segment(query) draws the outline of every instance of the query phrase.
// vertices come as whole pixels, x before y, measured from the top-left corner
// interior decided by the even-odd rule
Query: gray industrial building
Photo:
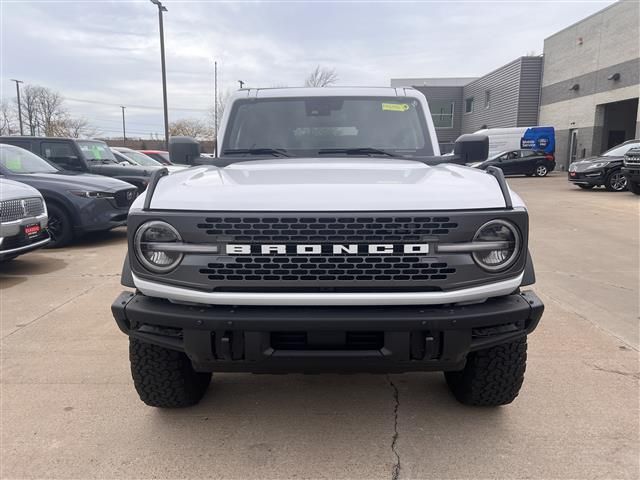
[[[425,78],[391,79],[391,87],[411,86],[423,92],[428,99],[442,152],[450,151],[453,143],[459,135],[476,131],[482,128],[519,127],[538,125],[550,125],[556,129],[556,158],[559,168],[566,169],[571,161],[600,153],[626,140],[640,137],[640,3],[636,0],[621,0],[545,39],[543,56],[521,57],[479,78]]]
[[[538,105],[540,93],[542,69],[542,56],[526,56],[517,59],[479,78],[429,78],[391,79],[391,87],[410,86],[422,92],[428,100],[442,152],[450,151],[456,138],[462,134],[474,132],[482,128],[493,128],[538,125]]]
[[[544,71],[540,102],[540,123],[554,126],[556,130],[556,158],[561,167],[566,167],[570,161],[597,154],[628,139],[640,138],[640,114],[638,106],[640,94],[640,5],[637,1],[620,1],[545,39],[544,44]]]

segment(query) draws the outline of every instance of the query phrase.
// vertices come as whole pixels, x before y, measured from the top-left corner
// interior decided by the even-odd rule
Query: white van
[[[549,126],[536,126],[530,127],[494,128],[480,130],[474,133],[488,136],[489,140],[489,157],[502,152],[524,149],[538,150],[548,154],[554,154],[555,150],[555,135],[554,128]]]

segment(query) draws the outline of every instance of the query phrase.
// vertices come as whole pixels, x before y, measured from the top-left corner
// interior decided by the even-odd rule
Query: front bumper
[[[576,172],[568,171],[568,180],[573,183],[578,184],[599,186],[605,184],[605,174],[604,170],[589,170],[591,171]]]
[[[455,370],[463,368],[469,352],[512,341],[530,333],[536,328],[544,309],[542,302],[533,292],[527,291],[490,299],[480,304],[460,306],[336,306],[332,307],[224,306],[220,305],[207,307],[175,304],[165,300],[127,292],[121,293],[112,306],[112,312],[120,329],[132,338],[186,353],[198,371],[274,373],[328,371],[349,372],[389,372]]]
[[[79,208],[79,223],[76,228],[76,233],[80,234],[89,232],[109,230],[117,227],[127,225],[127,220],[129,207],[120,207],[116,206],[113,200],[105,199],[91,199]]]
[[[36,217],[32,217],[4,223],[0,224],[0,260],[6,260],[39,248],[47,244],[51,240],[46,229],[48,218],[45,213]],[[40,225],[40,232],[34,236],[30,236],[24,233],[24,228],[30,225]]]
[[[640,183],[640,165],[636,166],[626,166],[622,167],[622,173],[624,174],[628,181],[638,183]]]

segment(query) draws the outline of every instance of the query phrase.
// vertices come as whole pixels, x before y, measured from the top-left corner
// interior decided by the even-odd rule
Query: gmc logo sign
[[[226,245],[226,254],[231,255],[250,255],[254,254],[269,255],[320,255],[324,254],[339,255],[388,254],[429,254],[429,245],[425,243],[423,244],[404,244],[400,245],[388,244],[323,244],[303,244],[295,245],[273,244],[256,245],[238,244],[230,244]]]

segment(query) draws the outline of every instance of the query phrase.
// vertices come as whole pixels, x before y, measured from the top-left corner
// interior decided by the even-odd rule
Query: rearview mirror
[[[487,159],[489,150],[489,141],[488,136],[475,134],[466,134],[459,136],[454,145],[454,153],[461,161],[463,163],[481,162]]]
[[[169,143],[169,152],[172,163],[177,164],[194,165],[199,157],[200,155],[200,144],[194,139],[190,137],[180,136],[171,137]]]

